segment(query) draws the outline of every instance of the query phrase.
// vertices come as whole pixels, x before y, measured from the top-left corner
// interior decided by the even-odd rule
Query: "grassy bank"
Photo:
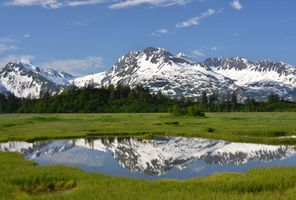
[[[134,136],[145,137],[155,135],[173,135],[193,137],[202,137],[207,138],[222,139],[230,141],[273,144],[296,144],[296,139],[278,138],[280,136],[296,135],[296,113],[285,113],[206,113],[207,118],[183,117],[173,117],[166,113],[148,114],[41,114],[9,115],[0,115],[0,141],[15,140],[31,140],[42,139],[65,138],[100,136]]]
[[[118,199],[146,199],[202,199],[206,200],[215,199],[223,200],[240,199],[253,199],[267,199],[271,200],[276,199],[283,199],[287,200],[296,198],[296,168],[269,168],[253,170],[243,174],[233,173],[214,175],[209,177],[182,181],[169,180],[155,181],[149,181],[110,177],[98,174],[87,173],[75,168],[56,166],[36,166],[33,162],[25,160],[20,154],[14,153],[6,153],[0,152],[0,163],[6,163],[0,165],[0,199],[50,199],[54,200],[65,199],[86,199],[91,200],[98,199],[111,200]]]

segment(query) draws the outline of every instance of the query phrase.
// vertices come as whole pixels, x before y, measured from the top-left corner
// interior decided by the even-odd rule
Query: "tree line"
[[[46,91],[42,94],[40,99],[18,98],[11,94],[0,94],[0,113],[107,113],[132,112],[137,113],[160,112],[170,112],[176,115],[181,115],[202,116],[204,112],[252,112],[285,111],[296,111],[296,103],[282,99],[276,94],[270,94],[264,103],[251,98],[246,99],[242,102],[238,101],[238,95],[234,92],[222,97],[217,92],[209,95],[205,92],[196,100],[189,98],[172,99],[160,92],[155,94],[151,94],[148,89],[140,85],[133,88],[122,85],[115,86],[110,85],[107,87],[96,88],[92,86],[88,86],[80,89],[74,86],[70,87],[60,94],[52,96]]]

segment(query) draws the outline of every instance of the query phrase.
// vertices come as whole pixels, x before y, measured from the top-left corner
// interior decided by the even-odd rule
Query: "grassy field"
[[[296,135],[296,113],[290,112],[286,113],[207,113],[205,118],[183,117],[173,117],[165,113],[159,114],[51,114],[7,115],[0,115],[0,141],[15,140],[32,140],[43,139],[66,138],[104,136],[128,136],[149,137],[155,135],[173,135],[193,137],[202,137],[207,138],[222,139],[230,141],[273,144],[296,144],[296,139],[277,138],[283,136]]]
[[[6,200],[15,199],[48,199],[55,200],[64,199],[79,200],[83,199],[92,200],[99,199],[108,200],[141,199],[145,200],[154,199],[192,199],[209,200],[213,199],[226,200],[238,199],[243,200],[260,200],[264,199],[273,200],[278,199],[289,200],[296,199],[296,168],[269,168],[253,170],[243,174],[233,173],[221,174],[213,175],[209,177],[182,181],[171,180],[153,181],[148,181],[122,178],[110,177],[98,174],[87,173],[75,168],[56,166],[36,166],[33,162],[25,160],[20,154],[14,153],[0,153],[0,199]]]

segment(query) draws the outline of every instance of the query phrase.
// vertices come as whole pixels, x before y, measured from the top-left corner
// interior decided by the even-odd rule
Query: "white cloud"
[[[21,59],[32,60],[34,59],[34,56],[30,55],[8,55],[8,56],[0,58],[0,68],[1,70],[4,66],[10,62],[17,62],[21,60]]]
[[[190,2],[190,0],[125,0],[123,1],[117,1],[117,2],[110,5],[109,7],[112,9],[118,9],[130,7],[137,6],[142,4],[146,4],[154,6],[165,6],[180,5],[184,5]]]
[[[233,33],[232,32],[231,37],[235,38],[233,37],[238,37],[240,35],[237,33]]]
[[[26,38],[30,38],[32,36],[30,34],[26,34],[22,37]]]
[[[6,3],[7,6],[40,6],[44,8],[59,9],[57,8],[68,7],[73,7],[87,5],[93,5],[105,2],[105,0],[7,0]]]
[[[4,5],[11,6],[39,6],[45,8],[56,9],[64,7],[74,7],[86,5],[94,5],[104,3],[109,4],[109,8],[114,9],[118,9],[136,6],[143,4],[146,4],[154,6],[165,6],[180,5],[184,5],[190,2],[192,0],[6,0]]]
[[[234,0],[234,1],[230,3],[231,7],[232,7],[237,10],[241,10],[243,7],[239,0]]]
[[[14,43],[16,43],[15,40],[14,40],[7,38],[0,38],[0,54],[7,51],[17,50],[18,48],[16,44]]]
[[[154,36],[159,37],[163,35],[171,33],[166,29],[162,28],[163,29],[159,29],[152,33],[151,32],[151,36]]]
[[[37,64],[35,65],[40,67],[47,68],[51,68],[55,69],[59,71],[64,71],[73,75],[83,75],[88,74],[95,73],[101,70],[103,66],[103,59],[100,57],[93,57],[89,56],[81,59],[58,60],[56,61],[49,62],[47,63]],[[32,55],[10,55],[5,57],[0,58],[0,69],[2,69],[7,64],[10,62],[19,62],[21,59],[31,61],[36,57]]]
[[[88,26],[88,23],[79,21],[75,21],[77,22],[73,22],[73,25],[80,26]]]
[[[200,15],[190,19],[177,24],[176,27],[179,28],[183,28],[199,25],[201,20],[202,20],[216,14],[218,14],[222,12],[222,10],[216,10],[209,8],[211,9],[209,9],[205,12],[201,13]]]
[[[40,64],[39,66],[41,66],[45,68],[51,68],[55,69],[59,71],[64,71],[73,75],[84,75],[88,74],[95,73],[101,70],[104,64],[103,61],[102,57],[96,56],[98,57],[93,57],[89,56],[91,57],[86,57],[82,59],[81,59],[59,60],[51,62],[45,63]]]
[[[197,49],[192,51],[191,52],[191,56],[195,58],[204,57],[205,55],[206,54],[202,51]]]
[[[218,47],[214,46],[209,49],[213,51],[218,51],[220,49]]]

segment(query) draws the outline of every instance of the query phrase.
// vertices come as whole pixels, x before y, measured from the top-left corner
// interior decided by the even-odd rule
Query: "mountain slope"
[[[21,60],[20,62],[14,63],[8,63],[0,72],[0,91],[4,92],[9,92],[13,93],[16,97],[22,97],[39,98],[42,93],[49,92],[50,94],[54,94],[58,93],[64,89],[65,87],[69,85],[69,79],[73,79],[73,77],[66,73],[60,73],[52,69],[41,69],[33,65],[29,62],[25,60]]]
[[[189,97],[195,97],[200,95],[204,91],[211,93],[217,90],[224,92],[235,90],[235,85],[233,81],[213,71],[204,64],[194,62],[183,56],[177,55],[173,55],[163,49],[157,48],[147,48],[142,51],[134,51],[129,53],[118,60],[118,61],[106,75],[102,80],[102,85],[114,84],[112,85],[123,84],[133,87],[139,84],[149,88],[151,92],[155,92],[160,91],[172,97],[180,97],[184,96]]]
[[[276,93],[285,98],[292,100],[296,100],[296,68],[288,64],[280,62],[275,62],[267,60],[263,60],[258,62],[245,59],[241,57],[234,57],[232,58],[211,58],[207,59],[204,63],[208,66],[214,71],[226,77],[233,79],[236,85],[242,88],[247,96],[251,96],[260,99],[265,99],[268,94],[272,93]]]
[[[85,87],[89,85],[93,85],[100,86],[101,84],[102,79],[105,77],[106,73],[107,72],[102,72],[100,73],[92,74],[84,76],[78,77],[70,81],[71,84],[73,84],[78,87],[81,88],[81,87]]]

